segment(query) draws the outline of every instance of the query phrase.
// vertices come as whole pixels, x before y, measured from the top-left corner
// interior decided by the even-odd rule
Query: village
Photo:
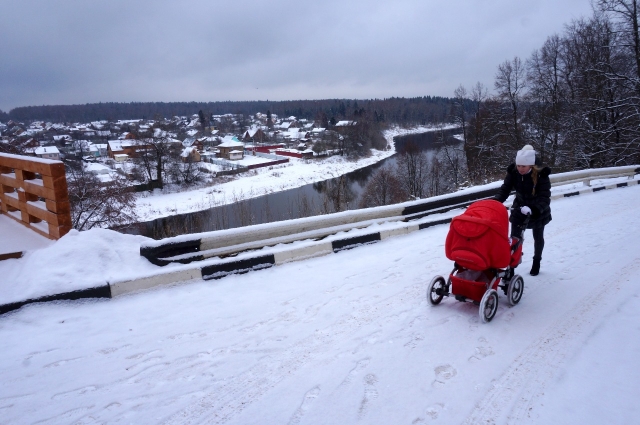
[[[145,119],[102,121],[68,124],[37,121],[28,124],[12,121],[0,124],[0,151],[68,162],[82,161],[85,170],[100,177],[103,181],[116,172],[127,177],[133,183],[142,184],[163,179],[157,173],[158,167],[151,173],[139,173],[140,164],[158,160],[158,156],[163,156],[162,162],[170,163],[172,159],[183,164],[178,167],[184,172],[187,167],[195,170],[200,178],[173,178],[175,183],[189,184],[203,179],[201,175],[211,176],[240,173],[251,169],[285,163],[291,158],[310,159],[354,151],[348,144],[349,133],[358,127],[358,123],[353,121],[337,121],[330,130],[317,123],[291,116],[280,120],[276,115],[259,113],[247,118],[239,114],[212,115],[205,118],[201,111],[189,117],[177,116],[170,119]]]
[[[393,137],[403,131],[395,127],[383,130],[373,129],[366,120],[352,121],[325,120],[318,122],[290,116],[282,120],[275,115],[259,113],[249,117],[238,114],[210,115],[200,113],[189,116],[176,116],[170,119],[106,120],[71,124],[36,121],[26,124],[14,121],[0,123],[0,152],[64,161],[75,228],[82,230],[95,226],[108,227],[203,210],[294,188],[334,178],[381,161],[395,153]],[[99,199],[110,193],[110,202],[121,199],[111,210],[120,211],[118,216],[111,214],[109,220],[93,219],[85,225],[78,224],[94,208],[86,196],[90,191]]]

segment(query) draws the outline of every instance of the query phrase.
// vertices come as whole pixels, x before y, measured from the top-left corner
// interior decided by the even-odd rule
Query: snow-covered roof
[[[197,150],[195,147],[191,146],[184,148],[180,156],[185,158],[192,154],[194,151],[197,152]]]
[[[355,121],[347,120],[340,120],[342,121],[338,121],[335,125],[336,127],[347,126],[355,125],[356,123]]]
[[[102,164],[96,163],[85,163],[84,166],[85,170],[94,174],[108,174],[113,171],[108,167]]]
[[[245,134],[246,134],[250,137],[254,137],[255,135],[260,129],[259,127],[252,127],[246,131]]]
[[[182,141],[182,145],[185,147],[191,147],[196,141],[196,139],[192,137],[187,137],[189,138],[186,138]]]
[[[44,147],[36,147],[34,151],[36,155],[53,154],[59,154],[59,151],[57,147],[53,146],[46,146]]]
[[[118,151],[122,150],[127,147],[129,147],[133,145],[130,141],[126,140],[110,140],[109,139],[108,144],[112,151]]]
[[[236,141],[225,141],[219,145],[218,146],[218,147],[229,148],[240,147],[244,147],[244,145],[242,142]]]

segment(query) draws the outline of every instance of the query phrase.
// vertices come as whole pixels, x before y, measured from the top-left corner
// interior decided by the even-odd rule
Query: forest
[[[376,122],[398,123],[403,125],[424,124],[445,121],[449,115],[453,99],[442,97],[423,96],[412,98],[395,97],[386,99],[371,99],[367,100],[345,99],[310,100],[270,101],[181,102],[142,102],[120,103],[100,103],[77,105],[58,105],[17,107],[6,113],[0,112],[0,121],[14,120],[23,122],[36,121],[67,122],[87,122],[103,120],[112,121],[122,119],[158,119],[176,116],[189,116],[201,110],[208,115],[213,114],[220,115],[230,113],[248,116],[261,112],[269,111],[281,118],[292,116],[314,120],[321,116],[336,120],[356,118],[366,114]],[[465,106],[471,109],[471,102],[467,101]]]

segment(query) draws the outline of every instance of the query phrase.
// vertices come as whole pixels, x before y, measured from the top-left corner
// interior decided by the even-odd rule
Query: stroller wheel
[[[498,295],[496,290],[491,289],[486,292],[482,298],[479,308],[479,314],[482,321],[486,323],[491,321],[495,315],[497,311],[498,303]]]
[[[427,291],[427,300],[431,305],[435,305],[439,304],[442,300],[446,291],[445,286],[445,279],[441,276],[435,276],[431,281],[428,286]]]
[[[512,306],[518,304],[522,297],[524,288],[524,282],[523,278],[519,275],[515,275],[510,281],[508,286],[507,297],[509,302]]]

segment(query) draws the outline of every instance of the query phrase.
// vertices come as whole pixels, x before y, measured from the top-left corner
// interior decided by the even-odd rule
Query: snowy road
[[[509,308],[503,295],[494,321],[481,325],[476,306],[447,299],[434,308],[425,301],[426,285],[433,275],[449,273],[452,264],[443,256],[447,226],[440,226],[338,254],[215,281],[191,283],[111,300],[32,305],[0,318],[0,423],[20,424],[43,423],[284,424],[550,424],[637,424],[640,413],[637,397],[640,390],[640,271],[639,226],[640,185],[552,202],[553,220],[547,228],[541,275],[529,277],[532,243],[529,231],[522,268],[526,286],[521,304]]]

